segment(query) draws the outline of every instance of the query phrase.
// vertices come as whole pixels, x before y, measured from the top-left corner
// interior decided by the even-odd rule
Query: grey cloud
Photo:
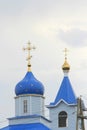
[[[69,45],[76,46],[74,47],[78,46],[76,47],[85,46],[87,45],[87,31],[78,29],[69,29],[71,30],[63,31],[65,30],[61,30],[60,29],[59,34],[60,39]]]

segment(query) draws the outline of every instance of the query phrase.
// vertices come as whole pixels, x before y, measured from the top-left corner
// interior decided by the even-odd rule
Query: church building
[[[34,47],[33,48],[29,42],[28,45],[26,48],[23,49],[28,51],[28,59],[27,57],[28,65],[28,70],[25,75],[23,79],[17,83],[17,84],[15,87],[15,115],[16,116],[9,118],[8,117],[9,125],[1,129],[2,130],[78,130],[84,128],[84,122],[80,116],[81,115],[83,114],[83,109],[79,109],[81,108],[80,105],[81,101],[80,99],[76,97],[69,79],[68,75],[70,68],[70,66],[67,61],[67,57],[66,53],[67,49],[65,49],[65,60],[63,66],[62,64],[62,68],[64,75],[62,82],[58,91],[57,95],[55,95],[55,99],[54,102],[49,103],[49,105],[45,106],[44,99],[45,101],[44,92],[44,85],[36,78],[31,70],[31,65],[30,60],[31,58],[30,51],[35,48]],[[47,107],[49,111],[49,118],[45,117],[45,107]]]

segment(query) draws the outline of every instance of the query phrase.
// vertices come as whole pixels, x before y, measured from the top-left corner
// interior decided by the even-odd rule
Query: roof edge
[[[39,118],[39,117],[44,119],[45,120],[49,122],[52,122],[50,120],[41,115],[39,115],[35,114],[35,115],[22,116],[18,116],[10,118],[6,118],[9,120],[19,119],[28,118]]]
[[[74,103],[70,104],[65,101],[66,100],[61,99],[60,101],[55,104],[56,103],[51,103],[50,105],[46,105],[47,108],[55,107],[59,105],[59,103],[63,102],[64,103],[69,106],[76,106],[78,104],[76,103],[77,104]]]

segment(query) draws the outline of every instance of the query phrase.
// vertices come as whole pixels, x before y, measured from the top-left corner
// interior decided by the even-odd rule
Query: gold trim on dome
[[[65,69],[70,69],[70,65],[68,63],[66,59],[65,60],[65,61],[63,65],[62,66],[63,71]]]
[[[37,94],[39,95],[35,94],[21,94],[23,95],[19,95],[13,98],[16,98],[14,99],[21,97],[31,96],[34,97],[32,96],[36,97],[34,96],[39,97],[45,98],[44,95]]]

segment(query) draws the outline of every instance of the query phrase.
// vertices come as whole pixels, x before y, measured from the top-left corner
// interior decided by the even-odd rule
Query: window
[[[60,127],[67,127],[67,113],[65,111],[61,111],[58,116],[58,122],[59,120],[58,125]]]
[[[23,101],[24,113],[27,113],[27,100],[25,100]]]

